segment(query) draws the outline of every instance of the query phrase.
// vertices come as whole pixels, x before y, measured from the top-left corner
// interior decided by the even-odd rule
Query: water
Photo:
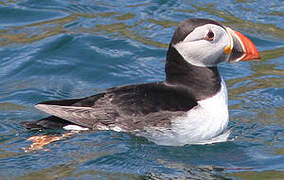
[[[16,0],[12,1],[0,1],[0,163],[0,179],[93,179],[162,179],[179,178],[212,179],[216,178],[225,179],[276,179],[284,178],[284,137],[283,133],[284,107],[284,20],[284,4],[282,0],[264,1],[239,0],[220,2],[221,1],[152,0],[135,2],[126,0],[114,1],[97,1],[83,0],[79,1],[33,0]],[[49,134],[59,136],[67,132],[27,131],[19,123],[47,116],[33,107],[39,101],[83,97],[94,94],[106,88],[126,84],[164,80],[164,61],[168,43],[177,24],[190,17],[199,17],[215,19],[247,35],[261,52],[262,60],[232,64],[221,64],[220,71],[227,83],[229,91],[230,125],[233,141],[207,145],[198,145],[179,147],[159,146],[144,139],[121,133],[101,131],[67,135],[64,139],[50,143],[41,150],[23,151],[33,143],[27,139],[33,136]]]

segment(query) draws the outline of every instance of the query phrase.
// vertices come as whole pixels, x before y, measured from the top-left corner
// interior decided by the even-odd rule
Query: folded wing
[[[49,121],[54,117],[61,121],[86,127],[93,129],[103,126],[107,127],[116,126],[126,129],[130,128],[139,130],[143,130],[144,126],[152,125],[157,126],[162,123],[170,124],[170,119],[174,116],[180,115],[198,104],[190,93],[185,93],[181,87],[169,86],[162,82],[157,83],[153,83],[133,85],[111,88],[96,95],[81,99],[77,99],[56,101],[50,101],[39,103],[35,107],[53,116],[45,118]]]

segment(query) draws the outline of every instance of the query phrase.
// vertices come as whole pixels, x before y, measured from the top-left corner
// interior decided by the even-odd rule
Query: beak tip
[[[240,61],[244,61],[257,59],[261,59],[261,58],[260,54],[255,46],[251,40],[247,37],[241,33],[237,31],[234,31],[235,35],[239,38],[237,38],[242,45],[244,53],[244,55],[242,59],[240,59]]]
[[[261,59],[260,53],[259,53],[255,47],[255,45],[253,50],[251,49],[247,49],[247,51],[243,59],[241,60],[243,61],[252,60]]]

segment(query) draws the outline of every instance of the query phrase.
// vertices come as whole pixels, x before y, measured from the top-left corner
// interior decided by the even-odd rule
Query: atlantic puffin
[[[42,102],[34,106],[38,109],[51,115],[51,116],[32,122],[23,122],[22,124],[28,129],[103,130],[111,130],[121,132],[127,132],[139,136],[145,137],[149,140],[160,145],[176,145],[197,144],[214,138],[222,134],[226,129],[229,121],[227,88],[223,79],[220,75],[218,71],[217,65],[222,62],[236,62],[254,59],[259,59],[260,55],[255,46],[247,37],[240,33],[213,20],[195,18],[193,19],[188,19],[180,23],[173,35],[167,51],[165,70],[166,76],[164,81],[121,86],[107,89],[95,95],[89,97],[78,99],[57,100]]]

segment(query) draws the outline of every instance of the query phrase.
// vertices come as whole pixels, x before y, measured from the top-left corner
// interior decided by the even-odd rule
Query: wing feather
[[[41,104],[37,104],[35,107],[40,110],[52,115],[69,121],[76,124],[86,127],[92,128],[93,125],[96,118],[95,112],[94,112],[92,107],[83,107],[69,106],[51,105]]]
[[[166,85],[166,84],[162,82],[160,83],[152,83],[136,85],[123,86],[109,89],[96,95],[81,99],[43,102],[34,106],[38,109],[52,115],[71,122],[75,124],[90,128],[95,129],[97,125],[110,126],[110,125],[123,126],[127,129],[133,127],[133,128],[143,130],[146,125],[152,125],[157,126],[161,124],[170,124],[171,118],[177,114],[181,114],[186,111],[197,105],[197,103],[192,95],[187,93],[184,89]]]

